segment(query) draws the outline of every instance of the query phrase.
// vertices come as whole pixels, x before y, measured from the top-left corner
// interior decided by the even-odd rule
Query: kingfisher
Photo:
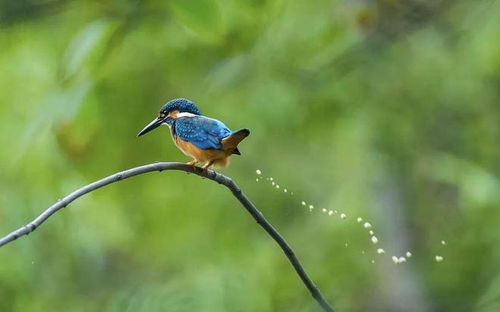
[[[232,131],[221,121],[211,118],[202,115],[198,107],[190,100],[183,98],[178,98],[169,101],[161,107],[157,117],[154,119],[139,132],[137,136],[141,136],[162,125],[167,125],[170,130],[171,136],[176,146],[186,155],[194,159],[186,164],[194,168],[198,162],[204,162],[203,170],[207,171],[212,165],[219,168],[223,168],[227,166],[229,162],[228,158],[233,154],[241,155],[237,145],[251,133],[248,129],[243,129]]]

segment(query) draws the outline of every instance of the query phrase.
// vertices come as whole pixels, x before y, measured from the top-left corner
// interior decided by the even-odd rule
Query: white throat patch
[[[176,117],[178,118],[181,117],[193,117],[197,116],[197,115],[187,112],[180,112],[182,113],[178,113]]]

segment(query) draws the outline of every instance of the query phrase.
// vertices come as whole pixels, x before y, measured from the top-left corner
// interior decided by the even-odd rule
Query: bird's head
[[[141,136],[163,124],[171,124],[175,118],[186,116],[201,115],[201,113],[197,106],[191,101],[187,99],[182,98],[178,98],[169,101],[164,105],[162,107],[157,117],[154,119],[145,127],[138,133],[138,136]]]

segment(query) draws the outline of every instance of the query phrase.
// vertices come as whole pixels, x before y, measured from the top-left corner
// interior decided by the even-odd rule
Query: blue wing
[[[193,117],[182,117],[175,119],[174,123],[172,127],[173,134],[177,136],[183,140],[191,143],[197,147],[203,149],[222,149],[221,140],[233,133],[221,122],[214,119],[202,116],[195,116]]]

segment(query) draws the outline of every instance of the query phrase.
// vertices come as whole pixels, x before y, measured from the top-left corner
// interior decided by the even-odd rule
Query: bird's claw
[[[210,161],[206,163],[203,167],[204,168],[202,168],[205,173],[209,173],[208,172],[209,167],[213,165],[214,161]]]
[[[187,163],[187,165],[188,165],[192,168],[193,172],[196,172],[196,163],[198,163],[194,160]]]

